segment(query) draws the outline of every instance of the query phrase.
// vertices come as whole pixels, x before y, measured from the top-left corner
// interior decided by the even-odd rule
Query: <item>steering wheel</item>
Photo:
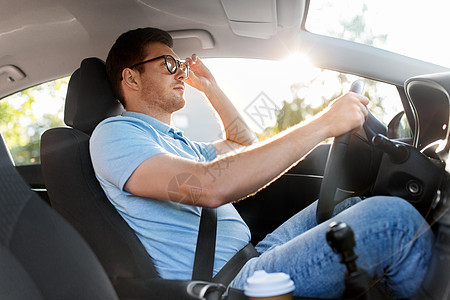
[[[345,173],[345,156],[351,140],[351,134],[350,132],[335,138],[330,150],[324,172],[324,176],[321,186],[319,199],[316,214],[316,219],[318,224],[330,218],[336,205],[353,194],[339,188],[344,179]],[[369,113],[363,126],[366,136],[369,140],[376,134],[370,125],[375,123],[375,131],[379,131],[377,129],[380,123]],[[361,80],[357,80],[351,84],[350,92],[351,91],[362,95],[364,88],[364,82]]]

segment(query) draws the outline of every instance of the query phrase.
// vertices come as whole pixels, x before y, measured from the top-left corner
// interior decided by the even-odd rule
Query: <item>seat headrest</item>
[[[107,75],[104,61],[93,57],[84,59],[81,63],[80,68],[73,73],[69,82],[65,105],[64,120],[65,124],[82,131],[90,135],[95,128],[97,124],[107,117],[118,115],[124,111],[123,107],[113,94]]]

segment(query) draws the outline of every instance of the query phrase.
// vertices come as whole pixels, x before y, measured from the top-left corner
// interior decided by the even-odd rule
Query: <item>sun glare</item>
[[[286,74],[288,78],[292,78],[296,82],[308,80],[316,74],[317,70],[312,64],[309,58],[305,54],[298,52],[291,55],[282,60],[280,66]]]

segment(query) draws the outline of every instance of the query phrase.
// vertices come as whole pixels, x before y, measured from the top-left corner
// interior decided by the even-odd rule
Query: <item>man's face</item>
[[[175,74],[171,74],[166,67],[164,58],[163,58],[147,63],[142,66],[143,71],[140,75],[142,84],[141,95],[141,100],[145,102],[145,105],[153,110],[159,110],[165,113],[172,113],[184,107],[185,103],[184,94],[185,86],[184,81],[186,77],[183,71],[178,68]],[[147,45],[146,48],[147,54],[144,60],[151,59],[163,55],[171,55],[176,59],[180,59],[179,58],[170,47],[162,43],[155,42]]]

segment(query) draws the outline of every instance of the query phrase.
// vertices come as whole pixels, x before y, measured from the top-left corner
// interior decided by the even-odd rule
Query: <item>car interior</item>
[[[271,60],[280,60],[297,51],[307,52],[310,59],[317,67],[341,72],[393,85],[397,89],[404,111],[386,125],[370,114],[362,130],[319,145],[297,164],[266,188],[234,204],[251,230],[253,246],[291,216],[319,198],[317,221],[321,222],[328,219],[336,203],[350,196],[395,195],[409,201],[425,218],[437,236],[429,269],[416,299],[450,299],[450,246],[449,179],[446,164],[450,147],[448,143],[450,115],[450,69],[445,67],[367,45],[310,32],[306,28],[310,0],[191,0],[187,1],[141,0],[61,0],[18,0],[2,5],[0,28],[0,99],[36,85],[70,75],[64,108],[64,127],[49,128],[42,134],[40,144],[40,162],[33,164],[15,165],[7,146],[8,140],[2,138],[0,148],[0,211],[2,218],[0,267],[0,296],[4,299],[247,299],[242,290],[225,288],[235,272],[232,268],[228,277],[185,280],[168,280],[160,278],[151,258],[133,231],[110,203],[95,176],[89,154],[89,138],[96,125],[107,117],[119,115],[125,110],[112,93],[106,74],[104,62],[109,49],[119,35],[127,30],[148,26],[161,28],[168,31],[174,39],[174,51],[181,57],[187,57],[194,52],[204,58],[231,57]],[[372,280],[363,277],[363,295],[358,294],[359,283],[348,281],[347,291],[355,292],[360,299],[390,299],[385,295],[380,296],[378,288],[370,288]],[[411,129],[411,135],[406,138],[398,136],[399,120],[404,115]]]

